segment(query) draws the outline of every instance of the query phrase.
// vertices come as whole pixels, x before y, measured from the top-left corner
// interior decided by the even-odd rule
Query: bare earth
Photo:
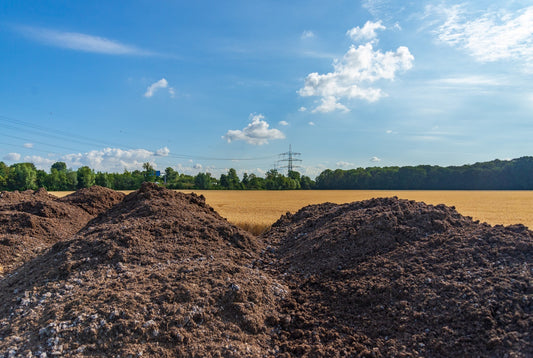
[[[510,225],[519,223],[533,229],[533,191],[417,191],[353,190],[322,190],[300,191],[232,191],[194,190],[199,195],[204,195],[206,202],[220,214],[231,222],[239,225],[245,223],[268,227],[288,211],[293,213],[307,205],[329,202],[340,204],[380,197],[389,197],[396,196],[403,199],[419,201],[434,205],[443,204],[456,207],[457,211],[476,220],[494,225]],[[51,194],[61,197],[73,192],[51,192]],[[127,194],[132,191],[123,191]],[[192,191],[183,191],[189,193]]]
[[[293,214],[284,215],[259,237],[231,224],[206,203],[204,196],[178,193],[145,182],[140,190],[125,196],[98,186],[58,199],[43,191],[17,193],[0,192],[0,246],[6,270],[0,277],[0,357],[62,356],[67,357],[355,357],[533,357],[533,232],[522,225],[496,226],[476,222],[451,207],[389,197],[341,204],[327,203],[307,206]],[[282,192],[287,197],[306,192]],[[207,192],[223,195],[229,192]]]

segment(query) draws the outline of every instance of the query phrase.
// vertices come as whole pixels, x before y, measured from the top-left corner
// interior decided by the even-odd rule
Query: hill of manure
[[[279,333],[277,343],[292,355],[306,354],[324,356],[344,355],[449,357],[454,356],[533,356],[533,290],[532,285],[533,263],[533,234],[521,225],[506,227],[481,224],[459,214],[452,208],[441,205],[436,206],[394,198],[385,198],[339,205],[329,203],[305,207],[293,215],[284,215],[264,236],[276,249],[272,255],[279,261],[279,271],[287,274],[292,298],[285,303],[281,313],[293,317],[289,325]]]
[[[0,192],[0,265],[4,266],[4,271],[9,271],[22,264],[57,242],[69,238],[84,226],[90,220],[100,213],[108,209],[121,200],[124,194],[102,187],[94,186],[89,189],[82,189],[72,194],[60,199],[49,194],[43,188],[36,191],[29,190],[22,192]]]
[[[286,214],[259,238],[232,225],[210,208],[201,195],[177,193],[145,182],[141,189],[124,197],[103,188],[82,190],[62,199],[53,199],[44,191],[0,194],[0,216],[8,226],[8,240],[40,238],[47,249],[0,279],[0,356],[14,356],[227,357],[454,357],[458,356],[533,357],[533,233],[521,225],[493,227],[460,215],[454,208],[386,197],[340,205],[328,203],[308,206],[294,214]],[[37,224],[29,227],[21,217],[31,217]]]
[[[268,275],[251,266],[262,245],[256,238],[230,224],[206,204],[203,197],[178,193],[145,183],[141,189],[127,196],[118,204],[88,223],[73,240],[58,242],[45,254],[31,261],[0,282],[0,350],[18,355],[39,354],[70,356],[88,355],[127,356],[259,356],[271,350],[268,322],[277,320],[277,303],[286,292],[286,288]]]

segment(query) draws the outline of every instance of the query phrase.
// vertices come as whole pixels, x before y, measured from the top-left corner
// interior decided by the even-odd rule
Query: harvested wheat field
[[[122,197],[95,186],[90,193],[77,192],[61,200],[43,191],[7,194],[0,196],[0,219],[10,222],[10,230],[2,233],[1,245],[8,246],[19,240],[38,240],[45,247],[24,257],[4,272],[0,282],[0,354],[6,357],[26,356],[217,357],[452,357],[462,356],[533,357],[533,233],[523,225],[493,226],[472,220],[451,207],[389,197],[340,204],[328,203],[307,206],[293,213],[284,215],[259,237],[232,225],[205,201],[202,195],[178,193],[145,182],[141,189]],[[63,220],[72,233],[45,231],[40,219],[27,220],[24,212],[54,222]],[[90,215],[73,222],[69,211],[75,207]],[[18,254],[5,249],[4,256]]]
[[[256,233],[260,233],[288,211],[293,213],[307,205],[329,202],[340,204],[380,197],[389,197],[396,196],[400,198],[419,201],[434,205],[443,204],[456,207],[461,214],[469,216],[492,225],[508,225],[520,223],[529,227],[533,228],[533,191],[391,191],[349,190],[315,190],[309,191],[301,190],[299,191],[194,191],[205,196],[208,204],[212,206],[232,223]]]

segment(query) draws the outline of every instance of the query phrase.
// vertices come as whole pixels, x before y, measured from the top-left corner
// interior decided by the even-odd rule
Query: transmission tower
[[[282,162],[287,162],[287,165],[278,165],[278,168],[282,169],[283,168],[287,168],[287,175],[296,168],[300,168],[300,166],[294,164],[294,162],[302,162],[302,160],[294,157],[301,155],[301,153],[293,152],[292,149],[291,145],[289,145],[289,151],[284,153],[281,153],[279,156],[283,158],[277,161],[282,163],[283,164],[285,164]]]

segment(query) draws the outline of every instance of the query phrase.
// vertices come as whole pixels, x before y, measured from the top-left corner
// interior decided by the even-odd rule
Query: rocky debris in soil
[[[47,193],[45,189],[34,191],[30,190],[22,192],[0,192],[0,265],[4,266],[7,272],[32,258],[56,242],[70,238],[90,220],[100,213],[108,209],[117,203],[123,198],[124,194],[102,187],[94,186],[89,189],[82,189],[61,199]]]
[[[430,356],[434,357],[465,356],[526,357],[533,356],[533,279],[533,247],[532,232],[522,225],[504,227],[481,224],[459,214],[452,208],[441,205],[435,206],[394,198],[385,198],[340,205],[326,204],[305,207],[295,214],[284,216],[262,237],[277,248],[271,254],[279,263],[279,268],[290,288],[291,298],[284,303],[280,316],[289,317],[281,326],[275,341],[281,352],[291,356]]]
[[[123,201],[91,221],[77,234],[79,238],[57,243],[49,251],[26,264],[0,282],[0,350],[22,356],[40,354],[68,356],[216,356],[233,357],[275,355],[271,340],[272,322],[278,322],[278,302],[287,296],[288,290],[285,285],[252,265],[263,248],[262,243],[248,233],[230,224],[205,203],[204,197],[178,193],[145,183],[140,190],[125,197]]]

